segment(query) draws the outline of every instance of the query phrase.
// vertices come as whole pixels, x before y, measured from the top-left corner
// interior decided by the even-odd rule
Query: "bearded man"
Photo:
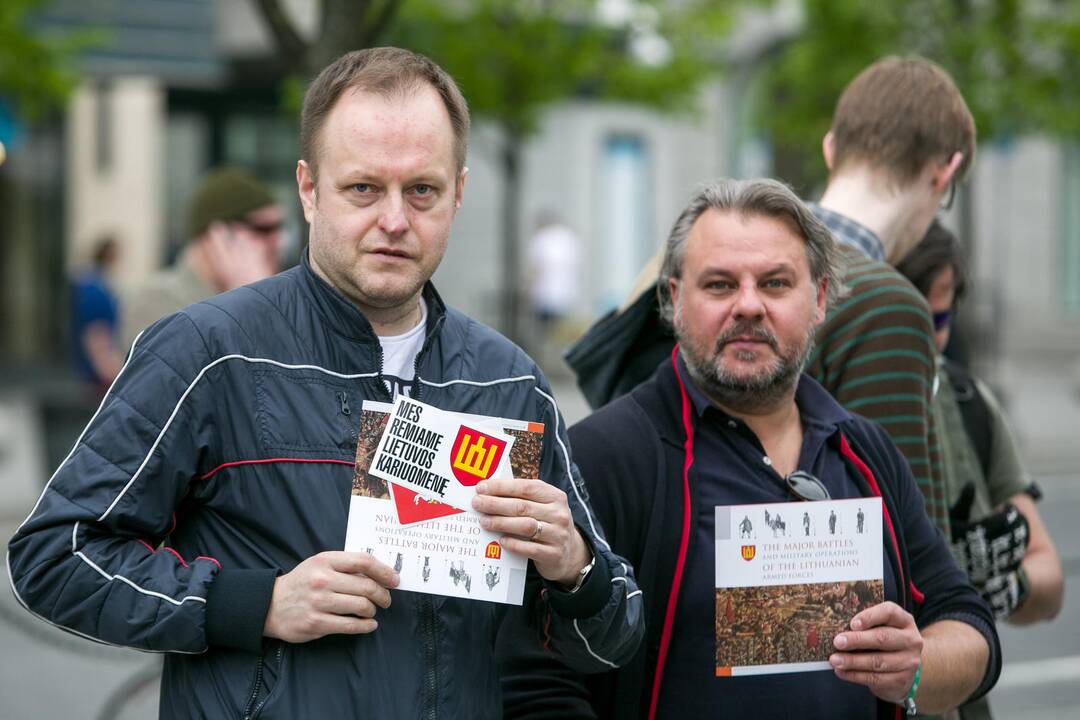
[[[939,714],[989,690],[1000,671],[1000,650],[990,613],[954,563],[942,537],[931,524],[907,463],[883,428],[846,410],[803,370],[812,351],[815,330],[840,292],[839,251],[828,230],[786,186],[771,180],[723,181],[704,187],[681,214],[668,238],[659,281],[661,309],[673,326],[678,345],[649,380],[570,429],[572,448],[599,516],[610,533],[613,549],[634,563],[645,600],[647,641],[625,668],[586,679],[533,652],[504,625],[500,646],[506,717],[604,717],[637,718],[738,717],[753,707],[756,718],[894,718],[901,708]],[[883,502],[884,601],[849,617],[845,631],[818,640],[832,648],[828,671],[733,677],[716,677],[715,510],[716,506],[881,496]]]

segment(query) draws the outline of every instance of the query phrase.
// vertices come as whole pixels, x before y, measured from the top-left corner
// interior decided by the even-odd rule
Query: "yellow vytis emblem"
[[[471,434],[464,434],[453,462],[453,467],[475,476],[485,478],[489,476],[492,464],[498,449],[494,444],[485,444],[485,437],[481,434],[474,440]]]

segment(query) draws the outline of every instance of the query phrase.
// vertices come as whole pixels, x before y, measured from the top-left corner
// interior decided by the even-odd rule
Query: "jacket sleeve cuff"
[[[560,615],[575,619],[584,619],[597,614],[604,608],[611,596],[611,571],[605,557],[597,553],[589,536],[582,531],[582,535],[595,559],[593,568],[580,588],[574,593],[567,592],[559,584],[543,580],[550,606]]]
[[[227,646],[257,653],[261,651],[263,631],[277,573],[274,569],[245,570],[219,570],[210,586],[206,606],[206,634],[208,646]]]
[[[986,670],[979,686],[965,702],[969,702],[980,698],[992,689],[996,683],[1000,674],[1002,665],[998,645],[996,630],[982,617],[976,614],[962,611],[945,612],[933,621],[953,620],[965,623],[976,629],[986,640],[989,650]]]

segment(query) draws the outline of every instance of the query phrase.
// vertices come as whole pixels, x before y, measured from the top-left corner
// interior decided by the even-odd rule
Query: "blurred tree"
[[[44,36],[34,31],[29,22],[33,11],[48,3],[44,0],[3,0],[0,4],[0,95],[9,101],[17,114],[27,121],[39,120],[47,111],[60,107],[66,100],[77,81],[77,75],[69,63],[73,52],[87,43],[90,37],[87,33],[60,37]]]
[[[345,51],[381,44],[400,45],[428,55],[450,72],[462,88],[475,118],[493,121],[501,131],[500,165],[505,175],[502,220],[502,331],[512,338],[518,336],[521,166],[524,143],[537,131],[542,111],[547,105],[572,96],[623,100],[669,111],[693,111],[698,88],[718,67],[715,39],[724,35],[731,21],[726,5],[699,0],[670,3],[659,0],[516,0],[512,3],[501,0],[323,0],[323,14],[314,38],[303,40],[278,0],[255,0],[289,66],[306,79]],[[302,92],[296,81],[286,95],[298,106]]]
[[[805,27],[767,65],[755,104],[757,120],[774,144],[778,173],[805,193],[824,179],[825,171],[819,147],[843,87],[863,68],[886,54],[919,54],[942,65],[955,78],[975,117],[980,140],[1034,131],[1073,136],[1080,135],[1080,4],[1074,0],[1046,0],[1038,3],[1021,0],[896,0],[873,4],[858,0],[803,0]]]
[[[312,78],[324,67],[346,51],[375,46],[394,21],[405,0],[321,0],[319,22],[313,37],[305,38],[298,29],[291,15],[285,10],[280,0],[254,0],[275,41],[279,57],[290,73],[300,76],[303,83]]]
[[[821,142],[830,125],[834,107],[845,85],[870,63],[887,54],[918,54],[940,64],[953,76],[974,115],[980,142],[1037,132],[1066,137],[1080,136],[1080,1],[1067,0],[896,0],[874,3],[857,0],[802,0],[804,27],[765,65],[754,103],[757,123],[772,143],[774,174],[792,184],[805,197],[823,184],[827,172],[821,154]],[[972,356],[989,356],[1001,324],[977,326],[973,312],[958,316],[958,333],[971,346]],[[971,177],[958,193],[958,234],[971,259],[975,252]],[[975,285],[973,294],[977,297],[985,290]]]
[[[700,84],[719,69],[716,38],[724,36],[731,20],[727,5],[698,0],[679,3],[641,2],[602,3],[595,0],[472,0],[466,1],[410,0],[392,36],[406,46],[427,54],[447,69],[460,85],[475,116],[492,122],[500,129],[499,165],[504,173],[501,224],[502,264],[501,330],[510,337],[518,340],[520,308],[520,205],[523,151],[527,140],[537,132],[542,113],[551,104],[571,97],[621,100],[666,111],[694,112]]]

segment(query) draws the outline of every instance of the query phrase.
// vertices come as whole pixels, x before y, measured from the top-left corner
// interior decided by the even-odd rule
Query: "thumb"
[[[973,505],[975,497],[975,486],[973,482],[969,481],[964,486],[961,491],[960,496],[950,510],[950,519],[953,524],[960,525],[966,525],[970,518],[971,509]]]

